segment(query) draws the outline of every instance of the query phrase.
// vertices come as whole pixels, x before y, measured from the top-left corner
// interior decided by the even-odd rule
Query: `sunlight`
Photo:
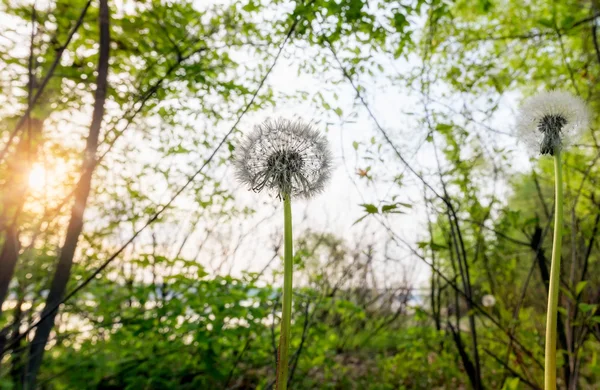
[[[26,210],[35,214],[42,213],[46,207],[54,207],[60,204],[67,194],[66,189],[69,185],[71,179],[70,172],[70,167],[67,162],[59,158],[52,158],[32,164],[27,177],[27,182],[29,190],[27,193],[27,201],[24,206]]]
[[[46,183],[46,178],[47,174],[46,169],[42,166],[35,164],[29,174],[28,184],[30,188],[37,191],[41,190],[45,187]]]

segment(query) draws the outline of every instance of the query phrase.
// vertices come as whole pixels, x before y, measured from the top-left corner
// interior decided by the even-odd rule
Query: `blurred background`
[[[595,315],[600,294],[600,186],[598,113],[600,93],[599,2],[595,0],[530,1],[526,0],[306,0],[300,1],[0,0],[0,389],[270,389],[274,385],[281,302],[283,213],[281,201],[265,193],[256,194],[237,183],[231,160],[242,136],[268,117],[304,118],[326,135],[334,155],[334,176],[322,195],[293,203],[295,250],[293,320],[289,385],[292,389],[542,389],[544,336],[554,200],[552,158],[532,156],[515,136],[515,114],[524,98],[545,90],[564,89],[583,98],[591,108],[593,124],[565,155],[565,227],[558,331],[560,389],[594,389],[600,378],[600,315]]]

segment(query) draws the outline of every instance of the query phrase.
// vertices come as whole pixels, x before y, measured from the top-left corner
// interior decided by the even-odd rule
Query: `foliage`
[[[98,62],[99,2],[57,0],[38,5],[9,0],[1,1],[0,78],[0,229],[0,267],[16,261],[14,272],[0,271],[0,284],[7,288],[0,315],[0,388],[26,388],[31,341],[53,280],[63,275],[67,290],[47,344],[36,386],[51,389],[94,388],[112,389],[272,388],[280,314],[280,240],[257,255],[241,246],[247,234],[255,240],[265,225],[274,232],[268,215],[249,230],[245,224],[262,217],[268,206],[244,206],[227,177],[239,123],[254,112],[306,100],[331,133],[360,120],[373,124],[363,140],[343,140],[356,158],[356,172],[348,175],[364,200],[353,205],[356,239],[341,231],[306,229],[296,239],[290,378],[291,388],[400,389],[485,388],[501,389],[542,388],[544,329],[554,193],[550,159],[524,160],[511,135],[511,111],[522,97],[543,89],[563,87],[587,99],[594,114],[599,111],[598,1],[363,1],[264,2],[249,0],[203,4],[192,1],[110,1],[110,64],[106,104],[90,193],[83,205],[72,205],[73,194],[85,172],[82,162],[94,105]],[[598,115],[589,132],[565,157],[565,227],[559,331],[560,388],[593,388],[600,380],[599,252],[600,219]],[[322,83],[317,92],[277,93],[267,80],[281,53],[295,64],[300,75],[310,75]],[[76,207],[84,207],[86,217],[69,273],[56,267]],[[407,94],[390,121],[385,120],[375,95],[379,88]],[[427,265],[428,284],[415,285],[412,274],[398,264],[405,259]],[[273,257],[261,272],[226,269],[240,259],[256,261]],[[418,231],[411,242],[402,233],[406,230]],[[495,303],[484,307],[485,295],[493,295]],[[405,147],[420,140],[414,151]],[[43,185],[30,185],[31,176]]]

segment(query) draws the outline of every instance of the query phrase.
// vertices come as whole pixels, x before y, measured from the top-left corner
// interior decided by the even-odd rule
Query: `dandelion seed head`
[[[536,95],[525,102],[519,111],[517,123],[517,135],[527,146],[531,152],[536,153],[554,155],[555,151],[563,149],[576,141],[589,125],[589,112],[584,100],[565,91],[551,91]]]
[[[492,295],[491,294],[487,294],[482,297],[482,305],[485,307],[490,307],[494,306],[496,302],[496,298]]]
[[[281,198],[287,194],[297,198],[309,198],[322,191],[331,174],[331,154],[326,138],[322,135],[309,124],[299,120],[292,121],[280,118],[275,120],[269,119],[258,125],[254,129],[244,140],[237,150],[235,162],[238,180],[257,193],[265,189]]]

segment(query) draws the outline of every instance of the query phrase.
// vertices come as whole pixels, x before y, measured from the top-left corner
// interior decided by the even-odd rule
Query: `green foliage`
[[[272,388],[280,316],[279,245],[274,242],[272,280],[266,267],[260,272],[234,272],[218,261],[243,259],[250,263],[263,255],[244,252],[233,239],[241,222],[267,208],[238,207],[226,172],[236,141],[222,137],[244,111],[282,107],[296,99],[313,102],[316,117],[345,125],[365,116],[372,121],[382,110],[368,96],[376,88],[413,93],[422,108],[409,108],[417,121],[377,121],[377,133],[348,142],[357,160],[356,175],[370,193],[355,209],[360,213],[354,228],[381,226],[373,243],[367,240],[367,229],[351,243],[342,232],[306,232],[296,240],[291,367],[293,389],[439,389],[472,387],[477,354],[482,384],[491,389],[539,388],[542,378],[546,285],[554,193],[551,160],[535,159],[531,173],[504,137],[511,132],[505,103],[547,88],[566,88],[583,96],[598,113],[600,54],[597,47],[597,1],[466,1],[235,1],[227,3],[146,0],[111,2],[111,46],[108,96],[92,190],[86,206],[86,217],[67,291],[71,291],[115,254],[136,230],[143,231],[94,280],[61,306],[37,383],[46,389],[167,389]],[[71,194],[81,176],[81,158],[92,110],[98,59],[98,4],[93,0],[31,113],[40,129],[28,122],[0,160],[2,249],[11,241],[6,220],[17,226],[18,262],[0,320],[0,346],[9,352],[0,357],[0,388],[21,389],[30,345],[21,332],[35,324],[45,300],[70,217]],[[599,214],[598,119],[591,130],[565,157],[566,216],[560,313],[564,333],[559,358],[561,387],[592,389],[600,380],[600,316],[598,312]],[[88,2],[56,0],[36,6],[32,56],[30,52],[32,8],[30,3],[7,0],[1,2],[0,106],[2,149],[66,42]],[[297,63],[299,72],[313,75],[324,84],[312,95],[302,90],[291,96],[276,95],[267,82],[248,106],[287,34],[290,38],[283,54]],[[409,280],[400,283],[397,254],[408,247],[409,259],[429,264],[429,283],[418,287]],[[38,190],[27,186],[29,172],[37,166],[44,166],[49,178]],[[224,139],[223,147],[185,192],[178,192]],[[401,146],[407,137],[423,139],[424,154],[406,153]],[[396,230],[422,228],[415,242],[405,243]],[[260,224],[249,230],[250,237],[260,231]]]

